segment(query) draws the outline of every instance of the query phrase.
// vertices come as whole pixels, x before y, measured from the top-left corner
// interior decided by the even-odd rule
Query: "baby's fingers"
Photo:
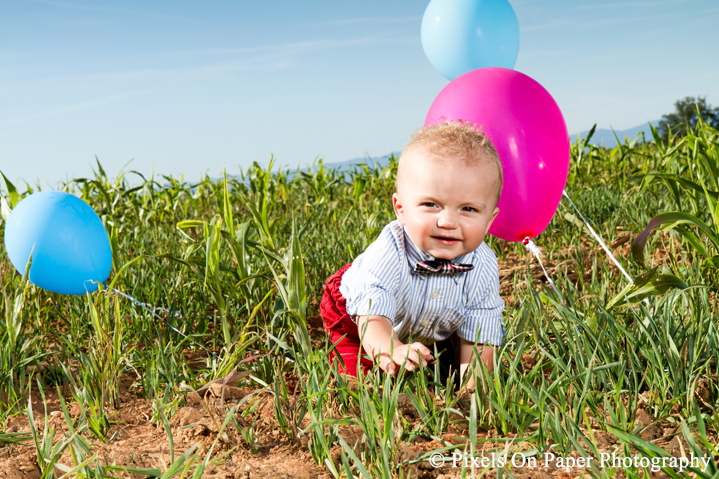
[[[425,359],[417,349],[411,349],[409,354],[409,358],[408,363],[413,365],[414,369],[418,369],[420,366],[426,367],[429,361]]]
[[[432,360],[433,356],[430,350],[426,346],[418,342],[416,342],[411,345],[411,349],[417,352],[419,356],[426,361]]]
[[[423,361],[419,355],[415,350],[410,348],[407,358],[406,365],[406,371],[413,371],[418,369],[420,362]]]
[[[404,366],[405,371],[414,371],[417,367],[418,361],[422,359],[418,357],[417,352],[410,348],[406,350],[406,352],[396,359],[397,365],[401,367]]]

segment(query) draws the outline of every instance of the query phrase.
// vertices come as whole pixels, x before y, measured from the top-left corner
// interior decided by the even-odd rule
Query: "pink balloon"
[[[551,95],[537,82],[525,74],[509,69],[493,67],[473,70],[458,77],[448,84],[435,99],[427,115],[425,126],[458,119],[481,125],[497,149],[503,166],[504,185],[499,204],[499,214],[489,230],[490,234],[509,241],[520,241],[538,236],[546,227],[557,209],[566,181],[569,166],[570,146],[567,129],[562,113]]]

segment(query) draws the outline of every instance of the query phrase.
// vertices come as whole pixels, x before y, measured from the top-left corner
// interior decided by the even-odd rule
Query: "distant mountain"
[[[349,169],[352,165],[367,164],[371,168],[378,164],[381,168],[387,165],[391,155],[394,155],[397,159],[402,151],[398,151],[379,157],[370,157],[356,158],[342,162],[327,163],[323,163],[324,166],[332,168],[339,168],[343,170]],[[320,166],[315,164],[314,171]]]
[[[645,141],[653,141],[653,137],[650,128],[650,124],[657,128],[660,120],[654,120],[635,127],[624,130],[615,130],[614,132],[610,129],[596,129],[591,139],[590,143],[596,146],[600,146],[608,148],[613,148],[617,146],[617,142],[614,135],[619,138],[620,142],[624,143],[626,137],[630,141],[634,139],[637,134],[643,132]],[[576,134],[570,136],[570,142],[575,143],[578,136],[585,138],[589,132],[589,130]]]
[[[599,129],[595,130],[591,140],[591,144],[608,148],[613,148],[618,146],[614,135],[623,143],[626,137],[629,141],[633,140],[638,133],[643,132],[645,141],[653,141],[650,125],[651,123],[656,129],[660,120],[654,120],[635,127],[623,130]],[[371,167],[378,165],[382,167],[386,166],[391,153],[380,157],[371,157],[355,158],[344,162],[324,163],[324,166],[346,170],[353,165],[364,163]],[[570,135],[570,142],[575,143],[578,136],[585,138],[589,132],[589,130]],[[399,157],[400,151],[392,153],[395,157]],[[318,168],[319,165],[315,165],[314,170]]]

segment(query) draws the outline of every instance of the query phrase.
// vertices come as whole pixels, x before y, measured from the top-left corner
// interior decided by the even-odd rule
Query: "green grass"
[[[669,453],[641,436],[648,425],[637,421],[640,404],[663,428],[675,430],[695,455],[713,456],[709,470],[692,472],[703,478],[716,475],[719,392],[715,372],[719,351],[716,294],[719,260],[719,138],[716,131],[702,125],[688,137],[645,143],[630,140],[610,151],[583,143],[574,144],[566,191],[608,244],[629,232],[635,238],[657,215],[674,212],[684,215],[660,223],[618,258],[633,278],[644,274],[631,286],[610,264],[570,206],[563,202],[546,231],[535,241],[557,268],[550,270],[567,303],[563,306],[548,288],[531,280],[534,262],[520,245],[487,238],[502,263],[516,257],[523,266],[510,278],[514,300],[506,307],[507,341],[496,356],[495,374],[475,370],[477,388],[471,395],[437,383],[430,370],[393,379],[374,371],[354,387],[328,363],[329,344],[318,345],[307,330],[308,318],[316,317],[325,279],[364,250],[393,217],[390,199],[397,162],[383,168],[357,165],[347,174],[317,163],[312,171],[253,166],[239,174],[189,183],[178,177],[149,177],[130,170],[110,178],[98,163],[94,178],[77,179],[59,187],[87,200],[104,221],[113,245],[113,286],[145,303],[169,310],[162,320],[123,297],[103,292],[86,297],[61,296],[35,288],[12,270],[4,250],[0,248],[0,336],[0,424],[17,415],[30,419],[30,435],[0,431],[0,448],[33,443],[44,478],[68,472],[96,478],[124,471],[159,477],[197,477],[237,451],[262,455],[257,414],[260,397],[272,398],[278,431],[295,447],[306,448],[314,461],[334,477],[408,477],[436,451],[486,455],[492,450],[510,459],[514,453],[597,456],[606,449],[595,436],[613,436],[616,454],[661,457]],[[172,464],[165,469],[142,469],[104,463],[90,440],[111,444],[117,438],[109,433],[124,379],[133,379],[132,392],[150,402],[159,433],[166,436]],[[216,425],[205,448],[179,448],[169,423],[173,414],[186,403],[187,392],[236,369],[256,391],[236,404],[204,405]],[[39,433],[28,396],[34,381],[44,390],[64,387],[66,399],[78,404],[81,414],[74,424],[62,402],[67,428],[58,442],[49,423]],[[19,192],[5,180],[9,207],[33,190]],[[340,431],[349,427],[357,431],[356,443],[349,444]],[[596,467],[586,472],[600,478],[618,472]],[[65,450],[71,451],[72,462],[53,467]],[[466,468],[446,471],[469,476],[483,472]],[[401,451],[421,445],[414,458]],[[625,475],[639,478],[643,473],[631,467]],[[674,477],[688,475],[667,470]]]

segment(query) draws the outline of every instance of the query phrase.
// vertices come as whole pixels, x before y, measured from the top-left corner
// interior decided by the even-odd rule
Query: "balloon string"
[[[584,222],[590,232],[601,246],[606,254],[610,259],[619,269],[630,283],[635,282],[632,278],[621,265],[611,252],[598,234],[594,230],[581,212],[572,201],[570,197],[567,195],[566,190],[563,190],[563,196],[566,197],[571,205]],[[650,303],[648,298],[644,298],[643,302],[649,307]]]
[[[149,304],[141,302],[130,295],[122,292],[114,288],[111,288],[111,292],[127,298],[147,311],[162,321],[175,332],[211,354],[216,361],[218,358],[217,354],[206,347],[180,331],[174,326],[156,312],[159,310],[165,312],[169,315],[173,313],[175,317],[181,318],[180,312],[172,312],[168,309],[160,307],[155,307]]]
[[[598,242],[601,246],[607,255],[611,260],[618,268],[629,282],[633,282],[632,278],[625,270],[608,248],[601,238],[595,231],[591,226],[588,221],[572,201],[570,197],[567,195],[566,190],[563,190],[563,196],[566,197],[569,202],[574,209],[579,215],[587,227],[590,232]]]
[[[561,301],[562,305],[566,307],[566,304],[561,294],[556,286],[554,282],[547,272],[542,262],[540,257],[541,253],[539,249],[531,239],[528,237],[523,240],[524,247],[536,257],[543,271],[545,276],[548,280],[554,291]]]

